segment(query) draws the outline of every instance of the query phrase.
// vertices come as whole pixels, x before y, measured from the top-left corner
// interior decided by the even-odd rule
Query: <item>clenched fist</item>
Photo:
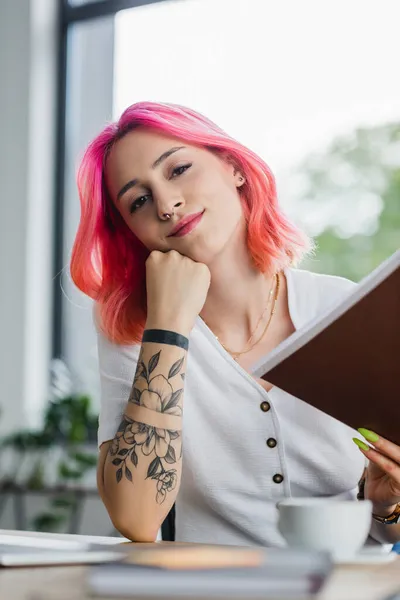
[[[173,250],[166,253],[156,251],[152,252],[146,262],[147,312],[146,329],[166,329],[175,331],[184,335],[188,336],[205,302],[210,284],[210,271],[206,265],[194,261]]]

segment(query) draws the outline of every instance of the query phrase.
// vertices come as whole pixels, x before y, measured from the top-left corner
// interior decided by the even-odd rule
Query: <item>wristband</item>
[[[147,342],[165,344],[179,347],[187,351],[189,346],[189,342],[188,338],[182,335],[175,332],[166,330],[158,329],[149,329],[144,331],[142,343]]]

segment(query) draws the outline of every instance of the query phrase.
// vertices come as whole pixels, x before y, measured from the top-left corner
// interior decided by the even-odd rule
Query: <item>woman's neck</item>
[[[211,282],[206,302],[202,311],[201,316],[210,329],[227,345],[236,348],[243,347],[253,332],[261,316],[267,305],[269,292],[273,283],[273,274],[264,274],[259,272],[254,265],[248,251],[246,242],[237,240],[228,246],[212,263],[208,265],[211,273]]]

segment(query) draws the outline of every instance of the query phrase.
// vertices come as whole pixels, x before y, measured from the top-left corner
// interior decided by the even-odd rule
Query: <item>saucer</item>
[[[380,550],[374,551],[369,549],[367,550],[363,550],[359,552],[351,558],[346,559],[334,558],[333,561],[335,565],[349,565],[358,564],[362,565],[379,564],[392,562],[392,561],[397,559],[398,555],[394,552],[390,551],[390,552]]]

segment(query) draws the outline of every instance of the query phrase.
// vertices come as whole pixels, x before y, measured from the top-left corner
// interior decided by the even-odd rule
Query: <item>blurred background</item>
[[[128,105],[140,100],[167,101],[187,105],[207,115],[266,160],[276,175],[281,204],[294,221],[315,238],[318,252],[302,267],[359,280],[400,247],[400,80],[398,76],[398,27],[400,11],[399,0],[338,0],[334,2],[277,0],[4,0],[0,1],[0,122],[1,138],[0,185],[0,356],[0,528],[36,529],[108,534],[113,529],[95,491],[96,429],[99,393],[96,348],[90,301],[73,288],[68,271],[69,256],[80,213],[75,181],[76,167],[84,147],[108,120],[117,118]]]

